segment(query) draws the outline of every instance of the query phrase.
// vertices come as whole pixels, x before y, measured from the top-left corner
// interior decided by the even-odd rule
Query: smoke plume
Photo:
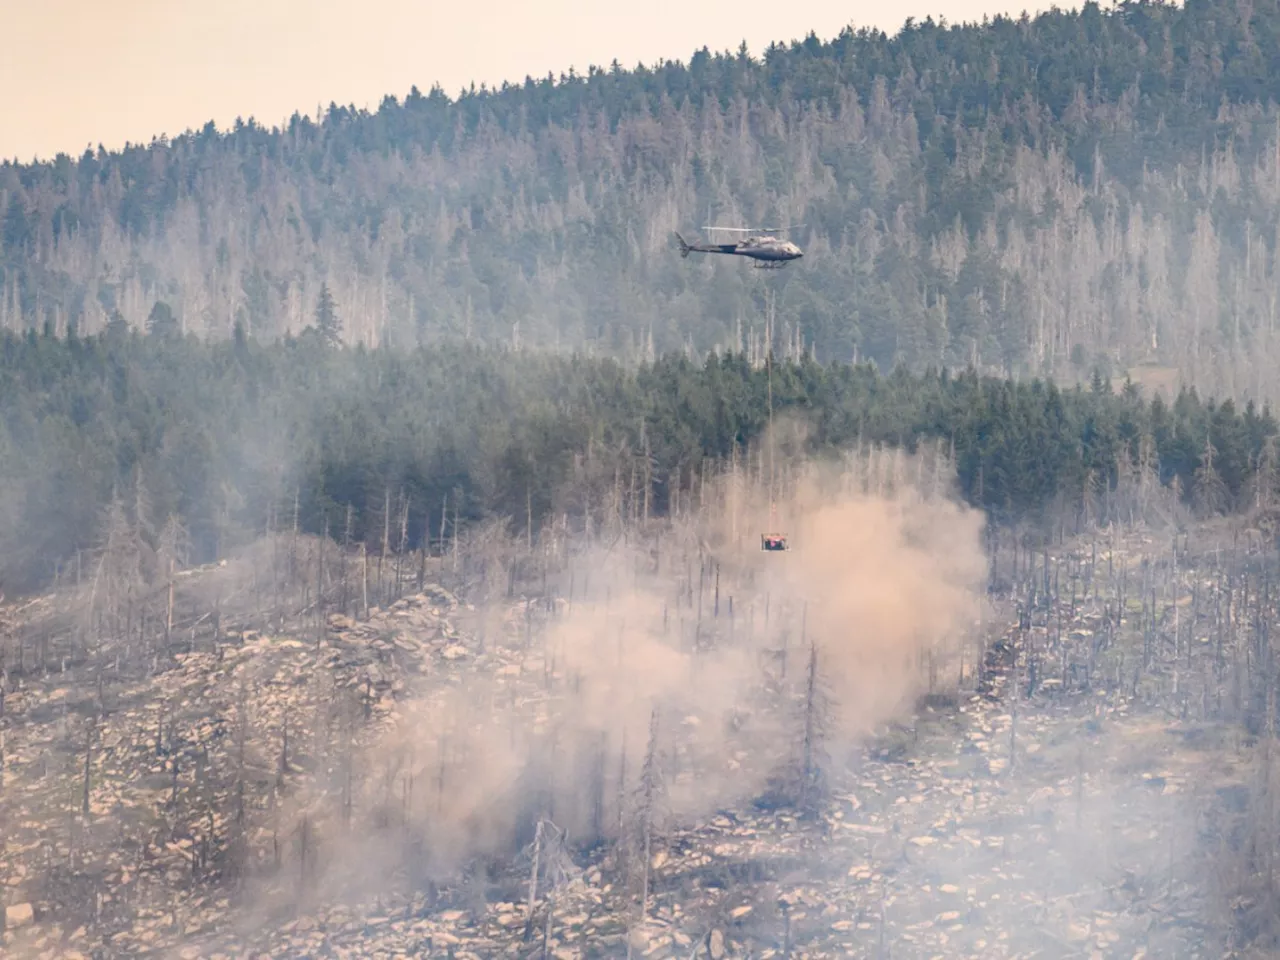
[[[987,571],[980,539],[983,516],[949,497],[948,464],[936,458],[870,450],[823,463],[786,451],[780,468],[774,457],[738,464],[704,485],[699,499],[668,520],[569,545],[561,555],[557,603],[516,598],[475,612],[477,622],[506,624],[472,658],[428,676],[397,711],[391,726],[360,751],[364,788],[352,805],[370,818],[392,793],[399,798],[402,838],[390,843],[324,826],[337,786],[297,802],[317,837],[329,837],[329,883],[363,886],[400,868],[411,850],[415,871],[444,876],[477,856],[510,854],[529,841],[538,819],[551,819],[577,844],[625,840],[636,817],[685,822],[758,798],[790,768],[802,745],[808,665],[817,664],[825,694],[823,728],[831,746],[850,743],[892,718],[928,687],[930,658],[946,656],[975,619]],[[764,553],[759,537],[767,531],[786,535],[790,550]],[[413,785],[412,794],[386,787],[388,777]]]

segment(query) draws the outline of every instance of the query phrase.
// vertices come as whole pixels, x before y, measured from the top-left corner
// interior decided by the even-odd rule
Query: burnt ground
[[[6,891],[6,956],[391,957],[401,956],[1023,958],[1225,956],[1222,863],[1210,820],[1244,780],[1240,737],[1232,728],[1168,706],[1139,683],[1096,684],[1092,691],[1041,677],[1032,689],[1016,655],[1038,634],[1048,643],[1050,614],[1021,632],[997,620],[978,689],[934,698],[913,717],[832,758],[828,799],[816,817],[747,801],[696,822],[670,826],[653,839],[648,917],[641,923],[635,890],[614,885],[608,855],[570,847],[564,882],[541,895],[531,917],[526,915],[528,861],[516,858],[441,884],[403,886],[370,898],[314,900],[274,912],[238,896],[211,850],[232,835],[237,779],[258,786],[316,778],[324,763],[314,720],[336,689],[350,690],[367,711],[361,735],[370,743],[394,718],[408,678],[424,674],[446,681],[469,670],[537,685],[547,667],[522,641],[519,608],[513,606],[505,635],[479,644],[466,627],[466,605],[442,588],[429,588],[357,622],[335,617],[319,640],[302,627],[227,622],[212,647],[195,643],[153,673],[115,677],[101,693],[56,671],[27,677],[7,696],[0,818],[0,890]],[[1096,636],[1114,597],[1097,588],[1091,597],[1072,598],[1065,631],[1060,610],[1054,636]],[[1134,655],[1136,614],[1124,616],[1106,651],[1087,643],[1096,678],[1108,675],[1107,659]],[[247,843],[260,866],[288,842],[266,829],[267,811],[255,808]],[[237,760],[236,729],[246,674],[254,676],[254,736]],[[111,707],[91,731],[86,718],[104,695]],[[86,738],[92,738],[90,790],[83,792]],[[287,728],[293,753],[283,765],[276,753]],[[1064,653],[1062,677],[1075,676]]]

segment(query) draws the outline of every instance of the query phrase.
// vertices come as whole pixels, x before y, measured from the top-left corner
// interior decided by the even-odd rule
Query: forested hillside
[[[160,331],[144,337],[115,328],[92,338],[5,334],[0,349],[0,590],[35,585],[73,562],[78,549],[100,545],[126,518],[153,542],[176,536],[190,545],[190,561],[208,561],[272,529],[300,528],[378,549],[447,548],[455,533],[498,519],[513,533],[537,538],[552,524],[584,530],[671,513],[699,502],[708,479],[730,469],[763,474],[771,395],[776,422],[802,425],[801,450],[782,435],[768,456],[831,455],[880,447],[886,476],[904,468],[898,452],[924,449],[943,477],[955,470],[963,496],[1002,523],[1029,521],[1068,531],[1109,519],[1170,519],[1187,507],[1205,515],[1270,507],[1280,490],[1275,421],[1269,412],[1182,394],[1170,406],[1127,388],[1113,394],[1098,377],[1090,389],[932,372],[881,374],[868,364],[817,364],[809,354],[765,367],[740,354],[713,354],[700,364],[676,353],[631,368],[612,360],[460,344],[427,349],[334,350],[314,331],[273,345],[238,336],[215,344]]]
[[[912,24],[894,37],[866,30],[769,49],[761,58],[699,51],[686,63],[604,69],[449,97],[439,90],[387,98],[375,113],[332,106],[321,122],[297,116],[282,130],[247,122],[224,134],[211,127],[165,142],[0,169],[0,323],[13,331],[32,326],[95,333],[114,315],[139,328],[161,300],[185,330],[225,338],[241,320],[252,337],[274,338],[308,323],[323,282],[332,288],[348,341],[412,343],[458,333],[489,341],[592,348],[632,359],[686,346],[743,348],[763,331],[765,290],[776,293],[779,338],[812,344],[820,359],[947,364],[1062,378],[1145,360],[1180,366],[1190,384],[1217,395],[1270,397],[1277,351],[1277,226],[1280,222],[1279,2],[1193,0],[1182,7],[1146,2],[975,25]],[[706,223],[793,226],[808,256],[780,273],[758,273],[736,259],[680,261],[671,232],[696,232]]]

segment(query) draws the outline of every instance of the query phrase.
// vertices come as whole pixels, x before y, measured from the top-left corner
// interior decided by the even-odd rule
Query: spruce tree
[[[335,347],[341,345],[342,328],[341,321],[337,314],[335,301],[327,284],[322,284],[317,303],[315,318],[315,326],[323,342],[328,346]]]
[[[162,300],[158,300],[152,308],[148,316],[146,324],[148,334],[155,336],[167,336],[177,333],[180,329],[178,321],[170,305]]]

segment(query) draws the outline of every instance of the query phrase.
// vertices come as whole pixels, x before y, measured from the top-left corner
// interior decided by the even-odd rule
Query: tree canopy
[[[770,394],[776,417],[800,417],[814,455],[877,445],[915,450],[925,445],[955,466],[960,494],[1001,522],[1087,523],[1131,518],[1157,504],[1211,513],[1270,505],[1276,486],[1276,423],[1268,411],[1182,392],[1173,403],[1143,399],[1132,385],[1115,392],[1099,379],[1092,390],[934,370],[880,374],[871,364],[817,363],[811,354],[776,358],[771,370],[739,353],[715,353],[699,363],[682,354],[665,354],[633,368],[609,359],[459,343],[411,350],[331,350],[311,335],[267,345],[242,337],[210,344],[192,335],[161,337],[130,333],[62,338],[33,332],[0,337],[0,579],[14,586],[40,584],[83,548],[96,545],[113,504],[146,502],[145,527],[160,531],[172,517],[188,532],[194,560],[208,560],[265,530],[298,522],[309,531],[342,530],[350,510],[353,537],[378,539],[390,500],[397,518],[407,511],[409,543],[437,547],[442,513],[463,526],[501,517],[536,536],[548,520],[582,524],[620,483],[658,515],[698,486],[700,478],[751,461],[769,419]]]
[[[1280,72],[1280,2],[1142,2],[970,24],[911,22],[895,36],[864,29],[767,48],[760,57],[701,49],[686,62],[603,68],[448,96],[439,89],[386,98],[375,112],[338,106],[270,130],[250,120],[123,149],[0,167],[0,327],[97,333],[114,317],[141,329],[156,301],[170,303],[184,330],[215,338],[296,336],[314,319],[322,284],[331,290],[346,342],[415,344],[460,334],[488,342],[589,349],[635,360],[678,348],[748,350],[762,338],[765,294],[776,296],[779,338],[811,345],[821,359],[974,367],[995,373],[1079,380],[1095,365],[1117,370],[1142,360],[1177,367],[1202,394],[1270,399],[1277,358],[1277,229],[1280,225]],[[807,258],[767,277],[730,258],[679,259],[670,234],[709,223],[794,226]]]

